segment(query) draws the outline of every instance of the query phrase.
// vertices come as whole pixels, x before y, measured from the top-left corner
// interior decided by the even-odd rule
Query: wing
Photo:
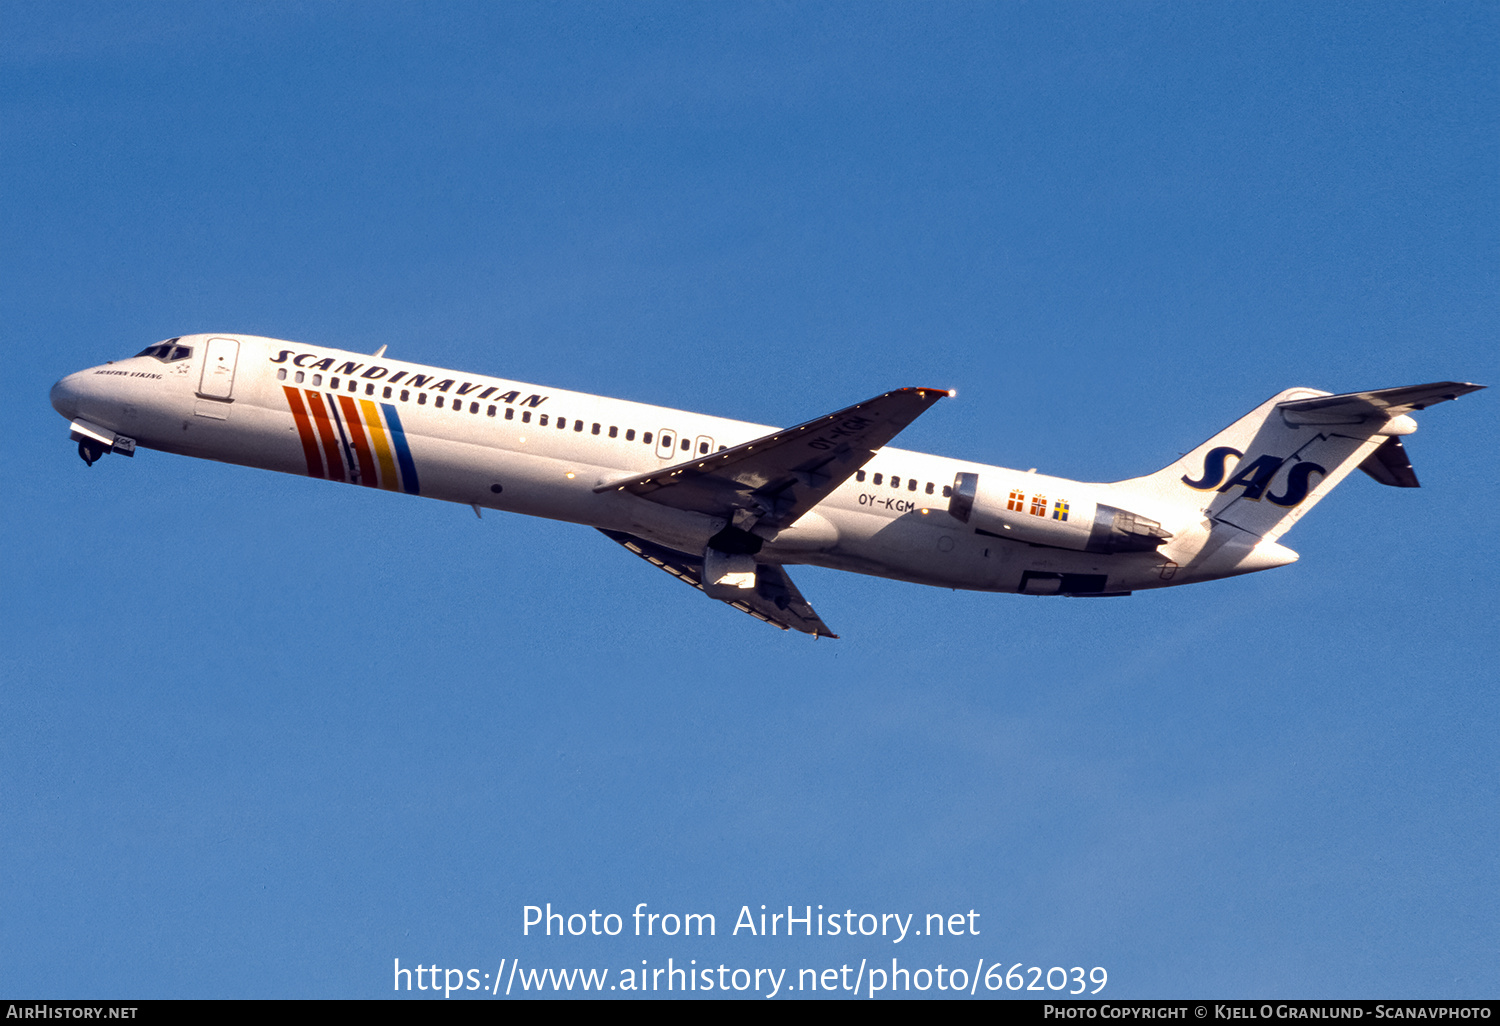
[[[600,485],[594,491],[625,490],[667,506],[728,518],[740,529],[760,524],[777,530],[790,525],[824,499],[927,408],[950,393],[944,389],[906,388],[889,392],[843,410],[700,459]]]
[[[757,564],[755,589],[746,589],[743,594],[727,604],[784,630],[793,629],[819,637],[837,638],[813,610],[792,582],[780,564]],[[603,534],[646,560],[701,591],[703,575],[703,559],[658,545],[626,533],[604,530]]]

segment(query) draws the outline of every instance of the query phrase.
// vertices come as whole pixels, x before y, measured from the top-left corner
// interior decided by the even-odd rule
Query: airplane
[[[1105,597],[1230,577],[1289,564],[1299,557],[1278,540],[1356,467],[1386,486],[1419,487],[1401,439],[1417,427],[1410,413],[1486,387],[1450,381],[1338,395],[1303,386],[1284,390],[1155,474],[1111,483],[1089,483],[894,448],[887,443],[951,391],[945,388],[903,387],[786,429],[388,359],[385,345],[372,355],[249,335],[196,333],[150,345],[134,356],[69,374],[51,389],[51,404],[65,417],[84,463],[143,448],[405,493],[471,506],[582,523],[689,585],[769,624],[819,637],[836,637],[792,582],[786,566],[807,564],[941,587],[1040,596]]]

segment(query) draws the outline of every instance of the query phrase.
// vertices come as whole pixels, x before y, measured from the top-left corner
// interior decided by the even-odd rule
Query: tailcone
[[[1258,537],[1226,524],[1213,525],[1206,542],[1196,555],[1186,560],[1178,577],[1178,582],[1210,580],[1251,573],[1291,564],[1300,558],[1297,552],[1275,541]]]

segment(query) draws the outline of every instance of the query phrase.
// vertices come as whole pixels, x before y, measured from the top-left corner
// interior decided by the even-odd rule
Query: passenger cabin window
[[[916,492],[918,484],[916,479],[909,479],[907,486],[908,491]]]
[[[375,391],[375,384],[367,384],[365,394],[372,396]]]
[[[948,485],[944,485],[942,489],[942,495],[946,498],[951,497],[952,493],[952,488]]]
[[[322,374],[314,374],[312,377],[312,384],[315,386],[322,386]]]
[[[287,376],[287,371],[284,367],[282,368],[278,368],[277,375],[277,380],[285,380]]]
[[[393,389],[389,386],[385,386],[382,391],[382,397],[389,400],[392,396]]]
[[[302,371],[296,371],[294,379],[296,383],[300,384],[304,382],[305,377],[305,373]]]
[[[616,438],[618,435],[618,430],[617,426],[610,426],[608,433],[608,437],[612,438]]]
[[[409,390],[401,390],[399,397],[400,401],[404,402],[409,401]]]
[[[636,433],[634,429],[627,429],[625,437],[627,441],[634,441]]]
[[[505,413],[505,420],[514,420],[514,408],[507,407]]]
[[[866,477],[866,473],[863,469],[856,471],[855,475],[856,481],[861,482],[865,481]]]
[[[930,495],[934,493],[934,484],[931,482],[927,482],[925,490],[926,494]]]
[[[417,397],[417,401],[420,406],[426,404],[427,398],[427,392],[419,392]]]
[[[348,391],[351,393],[357,393],[359,386],[358,382],[352,379],[348,382]],[[372,392],[374,386],[370,386]]]
[[[444,408],[445,398],[443,395],[437,395],[434,400],[434,405],[438,408]]]
[[[522,418],[522,423],[530,423],[531,417],[531,410],[523,411]]]
[[[492,418],[496,416],[497,408],[495,405],[489,405],[487,408],[487,416]]]
[[[878,485],[882,484],[883,479],[883,475],[877,472],[873,476],[872,480],[874,485]]]
[[[681,442],[681,450],[687,451],[691,449],[691,440],[684,438]]]
[[[899,489],[900,485],[900,477],[893,475],[890,480],[890,484],[893,489]]]
[[[538,421],[539,425],[544,427],[548,425],[549,418],[547,414],[540,414]]]
[[[710,449],[710,443],[706,441],[699,443],[698,450],[699,454],[707,454]]]
[[[652,432],[647,431],[643,434],[642,438],[643,444],[648,445],[652,444]]]
[[[340,386],[340,379],[336,376],[330,378],[330,388],[337,390]]]
[[[600,434],[601,430],[601,425],[598,423],[593,423],[591,430],[591,434],[596,436]]]

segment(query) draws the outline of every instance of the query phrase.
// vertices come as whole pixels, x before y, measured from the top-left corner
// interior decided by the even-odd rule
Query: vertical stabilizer
[[[1376,454],[1390,441],[1417,429],[1408,413],[1483,388],[1469,383],[1440,382],[1432,384],[1337,395],[1306,388],[1293,388],[1278,394],[1168,467],[1152,475],[1117,483],[1114,488],[1148,496],[1157,501],[1195,509],[1211,521],[1234,526],[1253,536],[1274,542],[1355,468],[1381,463]],[[1415,478],[1406,462],[1404,473],[1414,485]]]

